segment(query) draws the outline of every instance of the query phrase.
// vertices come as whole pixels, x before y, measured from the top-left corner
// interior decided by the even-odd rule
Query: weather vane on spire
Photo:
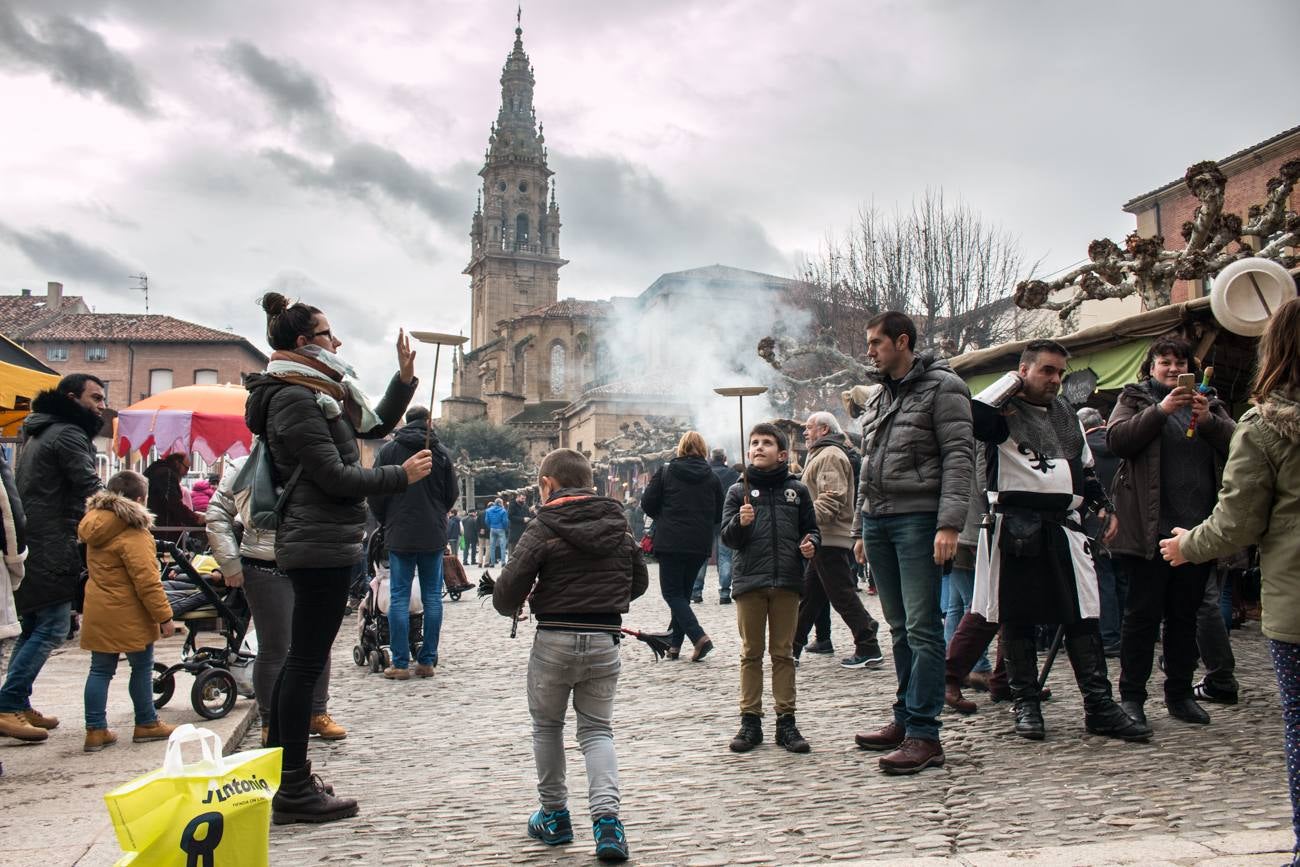
[[[517,3],[517,26],[521,27],[522,4],[521,1]]]

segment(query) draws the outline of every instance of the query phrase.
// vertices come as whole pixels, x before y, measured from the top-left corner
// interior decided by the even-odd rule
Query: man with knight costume
[[[1014,704],[1016,733],[1033,741],[1045,738],[1035,637],[1037,624],[1060,624],[1064,630],[1064,644],[1084,702],[1087,731],[1130,741],[1148,740],[1151,728],[1130,718],[1113,699],[1099,628],[1100,601],[1090,542],[1081,525],[1081,510],[1087,507],[1103,516],[1106,536],[1116,529],[1107,496],[1092,470],[1092,456],[1073,407],[1058,394],[1069,356],[1068,350],[1053,340],[1030,341],[1017,368],[972,399],[974,437],[984,450],[987,479],[988,512],[979,541],[972,609],[1002,628],[1002,649]]]

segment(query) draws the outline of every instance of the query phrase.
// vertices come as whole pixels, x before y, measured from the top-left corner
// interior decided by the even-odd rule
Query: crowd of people
[[[186,457],[166,456],[140,474],[124,471],[100,483],[93,447],[105,403],[102,381],[73,374],[34,401],[16,474],[0,459],[0,638],[17,637],[0,694],[0,735],[39,743],[60,721],[31,707],[32,686],[51,651],[65,639],[74,605],[82,611],[81,646],[92,653],[85,688],[86,751],[112,746],[105,701],[121,653],[128,659],[136,741],[165,740],[172,728],[158,720],[150,689],[154,643],[174,630],[153,541],[157,528],[203,527],[227,587],[243,587],[260,638],[253,683],[265,744],[283,748],[282,784],[272,803],[275,823],[332,821],[356,815],[360,807],[312,772],[307,736],[347,737],[328,712],[329,662],[372,515],[389,569],[390,681],[433,676],[438,660],[444,556],[499,569],[492,597],[496,610],[514,620],[526,606],[537,626],[526,679],[540,805],[527,822],[527,834],[551,846],[573,840],[562,744],[566,710],[572,703],[589,780],[588,805],[599,858],[625,860],[613,723],[623,616],[649,586],[645,550],[652,548],[667,612],[668,657],[702,662],[715,647],[695,613],[709,559],[717,560],[720,603],[734,606],[740,644],[737,732],[728,747],[744,754],[763,744],[764,656],[769,657],[776,744],[794,754],[812,750],[797,726],[796,670],[802,651],[817,652],[831,610],[843,620],[855,644],[843,667],[868,670],[885,665],[878,624],[862,603],[855,569],[868,565],[889,630],[896,694],[883,724],[853,738],[891,776],[944,765],[941,711],[976,712],[961,688],[974,682],[1012,704],[1015,734],[1035,742],[1048,736],[1039,655],[1045,633],[1070,661],[1091,733],[1126,741],[1150,740],[1147,699],[1159,639],[1165,711],[1176,721],[1206,726],[1211,705],[1238,701],[1220,561],[1256,549],[1262,575],[1263,632],[1269,640],[1282,699],[1293,810],[1300,830],[1300,586],[1293,531],[1300,517],[1300,299],[1279,309],[1263,337],[1250,410],[1237,422],[1204,381],[1190,345],[1172,336],[1152,341],[1137,382],[1125,387],[1107,418],[1094,407],[1075,408],[1059,394],[1070,351],[1052,339],[1029,342],[1016,369],[973,396],[944,360],[916,350],[916,327],[904,313],[886,312],[867,322],[867,345],[878,379],[863,393],[860,447],[831,412],[815,411],[804,422],[805,462],[799,468],[784,430],[766,421],[751,428],[739,472],[696,431],[687,432],[635,502],[596,495],[588,458],[567,448],[548,453],[539,468],[537,507],[520,495],[460,514],[453,465],[424,407],[413,406],[415,353],[403,333],[397,338],[398,369],[379,404],[369,404],[323,311],[269,292],[262,300],[273,354],[265,372],[248,377],[247,425],[265,446],[282,489],[275,528],[247,525],[233,489],[239,468],[185,490]],[[424,611],[421,640],[407,634],[410,595],[417,577]],[[372,466],[363,466],[357,440],[387,439]],[[1106,659],[1120,660],[1117,701]],[[641,539],[640,515],[653,521],[652,539]]]

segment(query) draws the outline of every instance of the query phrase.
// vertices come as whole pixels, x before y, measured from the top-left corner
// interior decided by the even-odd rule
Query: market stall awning
[[[1192,321],[1214,323],[1209,298],[1199,298],[1180,304],[1166,306],[1054,338],[1073,353],[1068,368],[1070,372],[1091,368],[1098,378],[1097,390],[1117,389],[1136,380],[1138,370],[1152,339],[1175,330]],[[1020,354],[1031,340],[1017,340],[954,357],[950,361],[952,368],[965,381],[972,392],[976,392],[1006,372],[1017,368]]]
[[[44,364],[20,346],[0,334],[0,433],[7,437],[16,436],[21,423],[28,414],[31,401],[42,391],[55,388],[60,380],[59,374]]]
[[[1096,390],[1117,390],[1130,383],[1137,381],[1139,368],[1144,360],[1152,338],[1145,337],[1083,354],[1072,354],[1067,366],[1067,374],[1090,369],[1098,378]],[[963,377],[971,393],[975,394],[995,381],[1007,371],[1015,369],[1016,364],[1012,363],[1005,369]]]
[[[225,454],[237,457],[247,454],[251,447],[251,434],[244,421],[244,408],[248,393],[241,385],[188,385],[159,393],[119,411],[116,439],[118,455],[124,457],[132,452],[146,452],[153,446],[161,456],[177,451],[196,452],[210,463]]]

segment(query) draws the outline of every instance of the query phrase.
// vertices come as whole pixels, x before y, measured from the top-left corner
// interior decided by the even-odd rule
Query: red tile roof
[[[151,314],[90,313],[64,315],[52,322],[22,335],[24,341],[119,341],[171,343],[180,342],[219,343],[247,343],[246,339],[235,333],[219,330],[164,315]]]
[[[566,298],[552,304],[539,306],[524,313],[516,318],[535,317],[580,317],[603,318],[612,314],[612,304],[608,301],[594,301]]]
[[[0,332],[12,338],[20,337],[22,330],[33,326],[58,314],[48,308],[48,296],[43,295],[0,295]],[[64,296],[60,309],[83,309],[83,299],[79,296]]]

